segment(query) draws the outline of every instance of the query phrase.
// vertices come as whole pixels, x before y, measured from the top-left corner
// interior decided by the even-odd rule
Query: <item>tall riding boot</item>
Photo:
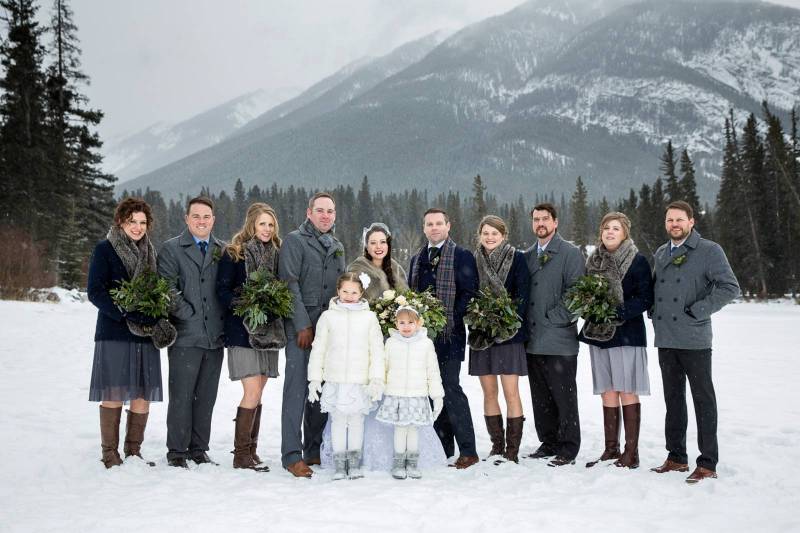
[[[100,418],[102,461],[106,468],[110,468],[113,466],[121,465],[123,461],[120,457],[118,450],[119,438],[119,429],[122,407],[108,408],[100,405],[99,410]]]
[[[619,459],[614,464],[619,467],[625,467],[634,469],[639,467],[638,443],[640,430],[641,414],[641,403],[626,405],[622,407],[623,419],[625,430],[625,445],[623,453]]]
[[[524,416],[518,416],[520,417],[507,418],[506,439],[505,451],[503,456],[506,460],[518,463],[518,457],[523,431]]]
[[[492,442],[492,446],[489,457],[503,454],[505,450],[505,443],[503,423],[502,415],[493,415],[489,416],[485,415],[486,428]]]
[[[603,406],[604,429],[605,439],[605,449],[599,459],[586,463],[587,468],[592,467],[601,462],[620,458],[620,444],[619,440],[620,432],[620,422],[621,410],[619,406],[611,407]]]
[[[255,465],[250,452],[252,429],[253,427],[256,409],[250,409],[239,406],[237,410],[237,415],[235,419],[234,449],[231,453],[234,455],[233,462],[233,468],[240,468],[253,469]]]
[[[136,413],[126,409],[127,414],[126,425],[126,435],[124,445],[124,453],[125,457],[134,456],[144,460],[141,454],[141,445],[144,439],[144,435],[149,413]],[[155,466],[155,462],[145,461],[150,466]]]
[[[256,408],[251,434],[250,454],[253,460],[254,464],[258,465],[262,463],[261,458],[256,454],[262,410],[262,404],[259,404]]]

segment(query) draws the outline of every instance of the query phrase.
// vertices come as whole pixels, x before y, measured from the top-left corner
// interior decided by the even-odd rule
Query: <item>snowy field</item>
[[[735,304],[714,316],[714,374],[719,407],[720,478],[689,487],[681,473],[658,475],[647,470],[665,459],[663,436],[664,407],[656,351],[650,348],[650,371],[653,396],[644,398],[640,450],[642,468],[631,472],[611,467],[583,468],[603,449],[600,399],[593,397],[588,352],[582,345],[578,380],[583,442],[576,466],[554,469],[531,459],[498,467],[485,463],[461,472],[448,467],[425,472],[422,480],[396,481],[386,472],[368,472],[364,480],[331,482],[329,471],[319,470],[312,480],[296,479],[280,468],[279,441],[280,378],[267,384],[259,452],[273,468],[266,474],[231,469],[234,414],[240,397],[240,385],[229,381],[225,365],[215,412],[210,455],[222,465],[171,469],[165,464],[166,403],[153,404],[143,449],[144,456],[158,462],[156,469],[132,462],[107,471],[100,462],[98,407],[87,401],[96,308],[87,303],[44,304],[0,301],[3,340],[0,350],[0,472],[0,531],[106,531],[110,532],[301,531],[442,532],[649,531],[800,531],[800,403],[797,392],[800,381],[800,306],[789,304]],[[483,422],[480,384],[464,371],[462,382],[471,402],[479,452],[484,455],[490,447]],[[522,452],[529,453],[536,445],[527,380],[520,382],[527,417]],[[688,437],[690,459],[697,455],[695,426],[691,412]],[[168,380],[165,349],[162,361],[165,386]]]

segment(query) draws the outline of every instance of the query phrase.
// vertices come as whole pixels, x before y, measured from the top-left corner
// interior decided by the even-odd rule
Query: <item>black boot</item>
[[[604,427],[605,441],[605,449],[599,459],[586,463],[586,467],[590,468],[601,462],[620,458],[620,444],[619,440],[620,430],[620,420],[621,410],[619,406],[613,407],[603,406]]]

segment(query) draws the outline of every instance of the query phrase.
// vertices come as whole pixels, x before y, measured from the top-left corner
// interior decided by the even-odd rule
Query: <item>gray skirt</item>
[[[470,350],[469,367],[469,374],[474,376],[493,375],[509,375],[528,376],[526,354],[523,343],[510,343],[512,344],[494,345],[485,350]]]
[[[263,375],[271,378],[275,378],[279,376],[278,365],[278,350],[259,350],[237,346],[230,346],[228,349],[228,367],[230,380],[235,381],[247,377],[259,375]]]
[[[127,402],[134,399],[143,399],[154,402],[163,400],[160,352],[147,337],[143,342],[137,342],[102,340],[95,342],[94,354],[90,384],[89,401],[118,401]]]
[[[614,391],[642,395],[650,395],[650,389],[647,352],[645,347],[637,346],[626,346],[609,348],[605,349],[589,345],[591,360],[594,394],[598,395],[604,392]]]

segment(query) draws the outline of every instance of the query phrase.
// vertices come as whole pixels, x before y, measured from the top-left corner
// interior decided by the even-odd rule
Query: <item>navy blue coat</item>
[[[643,314],[652,306],[654,298],[653,284],[649,262],[641,253],[637,253],[622,281],[623,295],[624,300],[622,305],[617,308],[617,316],[626,321],[622,325],[617,327],[614,336],[609,341],[603,342],[587,339],[580,333],[579,338],[582,342],[603,348],[608,348],[624,346],[647,346],[646,333]]]
[[[233,314],[232,302],[247,279],[245,261],[234,261],[227,252],[223,252],[218,265],[216,287],[217,296],[221,305],[225,309],[224,318],[224,343],[226,347],[235,346],[250,348],[249,335],[244,327],[243,318]]]
[[[454,254],[454,265],[456,288],[456,295],[453,312],[454,324],[452,335],[449,342],[434,341],[437,356],[441,360],[448,360],[457,359],[463,361],[465,356],[466,336],[466,331],[463,319],[468,303],[477,293],[479,286],[479,282],[476,262],[472,252],[456,246]],[[426,247],[424,252],[412,257],[408,274],[408,284],[412,291],[420,292],[430,288],[435,295],[436,276],[434,268],[429,261]],[[417,286],[412,286],[411,277],[417,261],[419,261],[419,270]]]
[[[90,260],[87,291],[89,300],[98,308],[98,312],[94,341],[107,340],[144,343],[152,342],[150,338],[135,335],[129,331],[126,321],[123,317],[122,312],[112,300],[108,290],[117,288],[120,281],[128,281],[130,278],[121,260],[108,240],[103,240],[96,245]]]
[[[516,249],[512,264],[505,281],[504,286],[510,297],[517,302],[517,312],[521,320],[522,325],[516,335],[507,341],[495,345],[505,345],[527,341],[527,311],[529,302],[530,290],[530,275],[524,253]]]

